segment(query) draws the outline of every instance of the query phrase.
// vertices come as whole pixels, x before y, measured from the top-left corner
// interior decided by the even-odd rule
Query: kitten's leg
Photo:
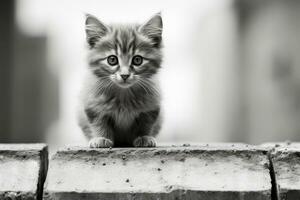
[[[92,136],[92,132],[90,126],[90,124],[85,113],[82,108],[82,111],[78,112],[78,124],[84,134],[87,138],[91,138]]]
[[[158,133],[160,129],[161,119],[160,121],[159,111],[160,113],[159,107],[158,109],[144,113],[141,113],[136,121],[135,125],[134,123],[135,128],[138,133],[138,135],[133,142],[134,147],[154,147],[156,146],[156,142],[154,136],[156,136]]]
[[[88,120],[90,124],[91,134],[91,138],[89,142],[89,146],[92,148],[105,148],[114,146],[113,141],[113,133],[110,119],[108,116],[104,116],[99,113],[95,112],[91,109],[86,109],[85,112],[87,116]]]
[[[92,138],[89,142],[89,147],[94,148],[105,148],[112,147],[113,145],[113,141],[104,137],[96,137]]]
[[[133,143],[134,147],[154,147],[156,146],[156,142],[154,137],[150,136],[140,136],[136,138]]]

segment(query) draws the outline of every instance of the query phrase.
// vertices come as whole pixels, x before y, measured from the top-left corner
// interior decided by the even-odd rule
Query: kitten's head
[[[107,83],[107,85],[115,85],[121,88],[129,88],[133,86],[141,87],[145,87],[153,75],[157,73],[161,63],[162,19],[160,14],[156,14],[147,22],[141,25],[106,25],[100,21],[95,17],[91,15],[87,15],[86,22],[86,35],[89,48],[89,64],[92,71],[100,80]]]

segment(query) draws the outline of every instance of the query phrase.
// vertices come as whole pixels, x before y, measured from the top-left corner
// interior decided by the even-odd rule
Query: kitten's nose
[[[126,78],[127,80],[130,75],[121,75],[121,77],[125,82],[126,80]]]

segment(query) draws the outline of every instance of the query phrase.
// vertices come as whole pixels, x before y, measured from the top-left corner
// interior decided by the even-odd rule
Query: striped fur
[[[154,137],[158,134],[161,124],[160,101],[160,93],[157,81],[155,79],[156,75],[161,67],[162,57],[161,47],[162,21],[160,14],[158,14],[142,25],[105,25],[92,15],[87,15],[86,22],[86,30],[87,42],[89,46],[88,54],[89,74],[86,80],[86,84],[82,93],[82,106],[80,109],[79,124],[85,134],[90,141],[90,147],[131,146],[155,146],[155,142]],[[118,57],[118,64],[114,65],[110,65],[107,58],[112,55]],[[132,58],[137,55],[143,58],[142,64],[138,66],[133,63]],[[127,75],[127,80],[121,77]]]

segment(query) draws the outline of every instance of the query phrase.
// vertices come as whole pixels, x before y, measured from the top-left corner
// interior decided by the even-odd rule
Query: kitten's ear
[[[155,15],[149,20],[139,28],[139,31],[148,37],[154,42],[155,46],[159,47],[162,39],[162,33],[163,25],[161,15],[161,13],[158,13]]]
[[[100,21],[94,16],[89,14],[86,14],[85,29],[86,33],[86,37],[87,41],[91,48],[94,47],[95,43],[101,38],[106,35],[109,29],[109,28]]]

